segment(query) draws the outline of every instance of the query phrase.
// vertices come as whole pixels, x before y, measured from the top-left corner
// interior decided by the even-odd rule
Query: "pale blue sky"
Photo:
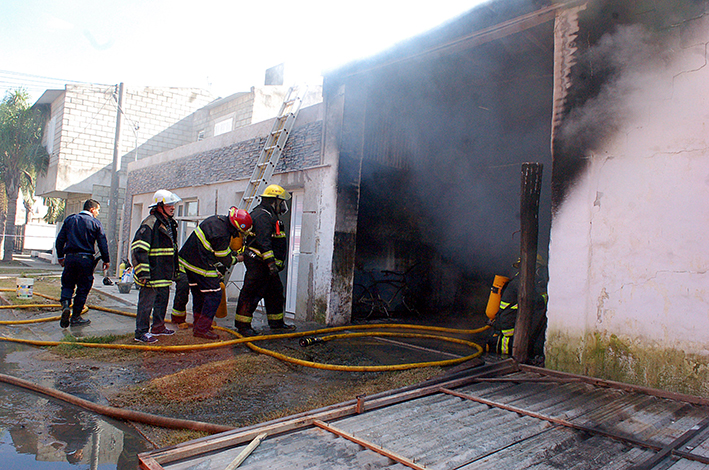
[[[438,0],[431,2],[416,2],[396,0],[359,0],[348,2],[333,0],[272,0],[268,1],[214,0],[190,1],[178,0],[4,0],[0,6],[0,93],[23,82],[36,100],[45,88],[61,88],[64,81],[73,81],[112,84],[123,82],[128,86],[190,86],[210,89],[215,95],[225,96],[263,83],[265,69],[285,61],[293,74],[318,73],[379,52],[398,42],[452,19],[476,6],[482,0]]]

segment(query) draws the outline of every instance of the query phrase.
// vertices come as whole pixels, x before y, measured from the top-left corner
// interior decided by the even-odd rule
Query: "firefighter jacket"
[[[136,283],[140,286],[145,286],[149,280],[149,287],[169,287],[175,278],[178,266],[177,249],[177,223],[171,218],[166,217],[153,210],[149,216],[144,220],[135,235],[131,247],[131,255]]]
[[[500,310],[496,315],[492,322],[493,336],[493,341],[495,344],[495,352],[503,354],[512,354],[513,338],[518,311],[519,279],[519,273],[516,273],[510,281],[503,287],[501,295]],[[538,291],[540,286],[536,285],[534,293],[535,298],[530,327],[533,339],[538,334],[545,319],[546,309],[546,294]]]
[[[262,202],[250,213],[253,224],[252,230],[256,235],[249,235],[246,240],[247,249],[249,249],[257,255],[257,257],[267,264],[275,263],[279,270],[284,269],[288,247],[283,222],[279,220],[278,216],[273,208],[266,202]]]
[[[179,260],[181,268],[207,278],[217,278],[221,276],[217,263],[221,263],[222,269],[227,269],[235,262],[236,252],[230,248],[232,237],[239,237],[239,230],[231,224],[227,216],[215,215],[204,220],[189,237],[179,251]]]

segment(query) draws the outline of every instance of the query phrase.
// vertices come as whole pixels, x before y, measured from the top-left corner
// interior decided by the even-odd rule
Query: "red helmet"
[[[229,210],[228,217],[233,226],[242,231],[245,232],[251,229],[252,225],[252,221],[251,217],[247,211],[243,209],[238,209],[233,206]]]

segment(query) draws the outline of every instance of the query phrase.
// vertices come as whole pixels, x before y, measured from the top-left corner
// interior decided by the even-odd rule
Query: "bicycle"
[[[380,270],[385,279],[376,279],[372,271],[366,272],[371,278],[371,283],[367,286],[356,282],[353,287],[353,316],[368,319],[376,313],[390,318],[392,312],[399,312],[407,314],[418,315],[416,299],[408,284],[407,276],[416,265],[403,272],[387,270]]]

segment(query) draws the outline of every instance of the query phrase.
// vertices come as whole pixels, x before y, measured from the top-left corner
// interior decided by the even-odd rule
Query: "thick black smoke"
[[[553,205],[555,210],[559,208],[565,197],[585,168],[588,160],[610,138],[616,135],[620,127],[638,109],[635,104],[628,101],[634,90],[644,85],[645,76],[648,71],[661,65],[664,59],[662,34],[652,29],[653,20],[662,12],[661,8],[639,15],[632,2],[605,1],[594,3],[580,16],[576,58],[570,78],[572,85],[567,95],[563,114],[554,147],[553,192]],[[643,19],[646,24],[636,23]],[[661,2],[655,5],[660,8]]]

